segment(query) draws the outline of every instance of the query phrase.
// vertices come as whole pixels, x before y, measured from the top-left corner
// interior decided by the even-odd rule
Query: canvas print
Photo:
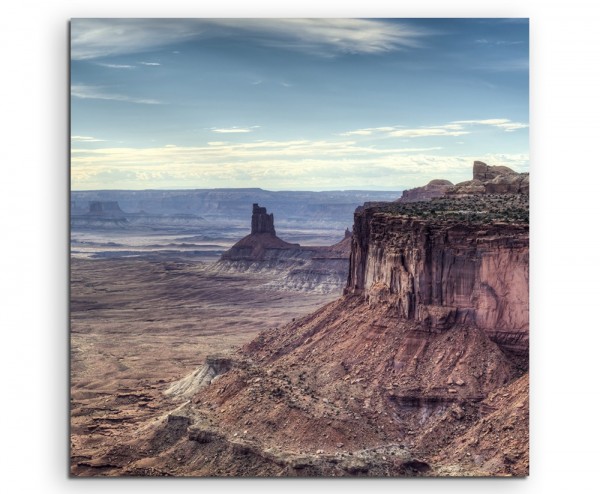
[[[70,452],[72,477],[521,477],[529,475],[529,22],[521,18],[335,19],[114,19],[71,19],[70,32]]]

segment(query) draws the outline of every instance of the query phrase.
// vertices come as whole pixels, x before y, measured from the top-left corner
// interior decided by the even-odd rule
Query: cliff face
[[[273,235],[276,235],[274,224],[274,218],[273,214],[267,214],[267,211],[265,207],[259,207],[259,204],[254,203],[251,224],[251,235],[265,233]]]
[[[418,322],[423,328],[433,331],[443,331],[457,324],[474,326],[483,330],[496,342],[518,352],[526,352],[528,347],[529,309],[528,290],[529,270],[528,225],[523,223],[461,223],[382,213],[377,207],[360,209],[355,216],[355,226],[348,282],[345,292],[349,294],[361,294],[371,303],[386,303],[396,307],[400,316]]]

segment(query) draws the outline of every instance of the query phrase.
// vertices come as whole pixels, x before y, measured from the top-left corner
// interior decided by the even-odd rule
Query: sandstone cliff
[[[345,293],[362,295],[371,303],[394,304],[400,317],[418,322],[423,328],[434,331],[445,330],[457,324],[471,325],[484,330],[493,340],[514,350],[526,353],[528,348],[529,306],[528,293],[529,225],[522,220],[511,221],[513,211],[520,207],[523,214],[527,205],[522,201],[512,204],[505,198],[501,198],[508,206],[501,221],[489,223],[484,221],[486,209],[496,197],[473,199],[470,208],[481,213],[481,218],[474,217],[469,221],[459,220],[465,205],[460,201],[450,199],[432,201],[430,211],[436,211],[426,217],[400,206],[383,210],[379,207],[363,208],[356,213],[348,283]]]

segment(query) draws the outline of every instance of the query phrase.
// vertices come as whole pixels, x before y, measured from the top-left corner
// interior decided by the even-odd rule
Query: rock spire
[[[268,234],[276,235],[274,224],[274,219],[273,214],[267,214],[267,211],[265,207],[261,207],[254,202],[253,207],[251,227],[251,234],[270,233]]]

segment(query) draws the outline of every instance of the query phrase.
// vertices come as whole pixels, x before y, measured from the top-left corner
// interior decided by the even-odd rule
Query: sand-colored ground
[[[143,422],[159,416],[173,407],[163,393],[170,383],[188,374],[201,365],[208,354],[231,352],[250,340],[261,330],[280,326],[296,317],[306,314],[337,296],[264,290],[263,285],[271,280],[263,275],[208,274],[202,264],[192,262],[168,261],[159,262],[139,259],[88,260],[74,259],[71,266],[71,436],[73,473],[84,473],[88,469],[96,470],[95,460],[102,452],[119,445],[120,441]]]

